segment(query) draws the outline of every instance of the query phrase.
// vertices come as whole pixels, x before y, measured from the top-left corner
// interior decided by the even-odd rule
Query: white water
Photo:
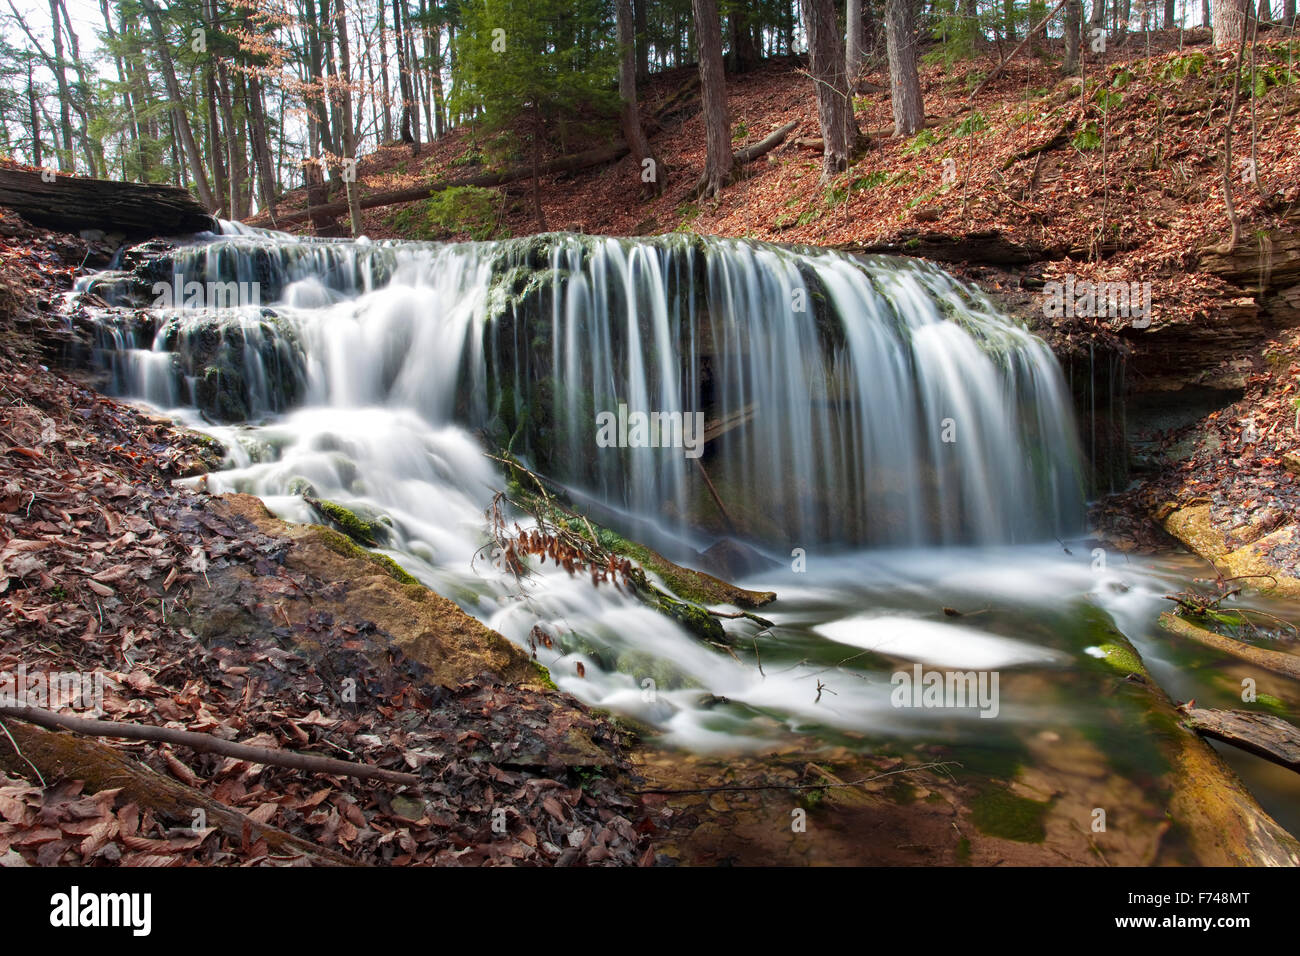
[[[909,663],[1004,672],[1002,721],[1041,720],[1032,695],[1017,696],[1014,676],[1067,669],[1087,652],[1077,636],[1052,630],[1082,604],[1122,605],[1148,619],[1161,598],[1141,574],[1096,571],[1051,539],[1080,529],[1080,499],[1072,423],[1055,363],[1043,343],[998,314],[985,298],[928,264],[879,259],[863,265],[843,256],[723,240],[702,243],[549,237],[540,243],[457,245],[301,242],[273,234],[244,234],[199,245],[176,256],[187,278],[256,281],[277,322],[253,306],[220,317],[243,335],[242,369],[256,425],[211,425],[188,405],[195,381],[175,372],[169,350],[212,325],[212,314],[194,308],[168,311],[152,341],[141,341],[106,316],[105,338],[123,392],[167,408],[220,438],[232,450],[228,469],[208,477],[211,490],[254,492],[288,520],[318,521],[302,492],[385,516],[393,529],[385,550],[418,577],[523,647],[538,623],[559,641],[538,655],[562,690],[661,727],[669,740],[697,749],[727,747],[820,728],[909,736],[941,720],[950,736],[983,731],[973,712],[930,714],[898,710],[890,704],[890,673]],[[792,546],[806,549],[807,571],[765,573],[746,585],[779,592],[769,631],[745,620],[723,622],[739,643],[736,657],[707,646],[664,617],[614,591],[546,565],[521,588],[482,558],[484,510],[503,481],[470,426],[501,434],[501,419],[545,412],[551,448],[522,428],[515,450],[619,513],[650,521],[685,552],[712,540],[687,526],[700,497],[691,463],[676,449],[597,449],[591,412],[618,400],[649,411],[706,411],[711,421],[757,410],[703,461],[784,569]],[[536,306],[511,304],[496,278],[537,256],[553,294]],[[266,356],[294,368],[299,387],[294,409],[274,415],[277,373]],[[994,603],[1001,613],[948,620],[943,606],[974,610]],[[892,545],[891,550],[846,550],[845,544]],[[943,441],[944,421],[951,419],[956,441]]]

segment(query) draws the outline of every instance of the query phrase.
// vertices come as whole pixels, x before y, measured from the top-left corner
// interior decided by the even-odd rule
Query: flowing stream
[[[538,654],[561,690],[658,728],[664,745],[706,752],[828,746],[905,748],[938,741],[973,766],[995,769],[1029,761],[1034,741],[1067,728],[1087,728],[1104,751],[1127,749],[1113,769],[1137,780],[1156,768],[1143,747],[1106,729],[1136,725],[1131,702],[1105,694],[1107,634],[1128,636],[1171,694],[1232,707],[1235,671],[1200,666],[1222,659],[1172,644],[1154,622],[1197,569],[1182,562],[1129,561],[1086,542],[1081,461],[1068,391],[1050,350],[973,289],[925,262],[683,236],[628,240],[560,235],[478,244],[306,240],[230,225],[225,233],[153,257],[136,254],[86,285],[113,305],[98,316],[98,349],[119,393],[161,408],[223,441],[230,456],[209,490],[253,492],[288,521],[321,521],[304,495],[345,505],[382,532],[382,549],[426,584],[523,647],[538,624],[557,640]],[[722,620],[734,648],[713,647],[646,605],[546,564],[520,583],[485,559],[485,510],[506,481],[491,453],[504,449],[563,486],[597,520],[690,566],[711,567],[703,554],[724,537],[746,540],[742,585],[779,594],[761,613],[773,627],[742,618]],[[898,706],[897,684],[915,669],[994,675],[996,695],[958,707]],[[1233,756],[1239,770],[1283,825],[1300,826],[1295,785],[1255,758]],[[1295,713],[1297,690],[1279,679],[1267,690]]]

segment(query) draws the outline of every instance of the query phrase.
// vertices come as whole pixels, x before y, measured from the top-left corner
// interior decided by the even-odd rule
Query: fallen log
[[[435,193],[458,187],[493,187],[532,177],[535,169],[530,165],[442,181],[360,197],[361,209],[369,209],[426,199]],[[616,161],[629,153],[627,147],[621,142],[615,145],[595,149],[539,164],[537,175],[548,175],[579,170]],[[347,214],[348,208],[347,201],[339,201],[279,215],[280,226],[304,221],[310,218],[326,219]]]
[[[781,144],[798,125],[798,121],[791,121],[773,132],[762,140],[733,154],[733,177],[739,168],[752,162]],[[690,193],[691,198],[696,198],[702,193],[708,177],[703,173]]]
[[[791,121],[773,132],[757,143],[736,152],[733,158],[736,165],[741,165],[752,162],[781,144],[785,139],[798,125],[798,121]]]
[[[339,853],[253,819],[198,790],[158,773],[106,743],[66,733],[57,733],[23,721],[7,721],[8,736],[0,733],[0,768],[29,779],[33,765],[45,781],[81,780],[90,792],[121,788],[124,800],[152,810],[159,818],[185,826],[193,826],[194,810],[202,810],[209,826],[214,826],[234,842],[265,840],[270,852],[299,855],[315,865],[352,866],[360,864]]]
[[[261,764],[304,770],[315,773],[350,776],[365,779],[375,779],[393,783],[413,785],[420,783],[419,776],[336,759],[235,743],[207,734],[162,727],[79,718],[29,706],[0,705],[0,715],[14,717],[50,729],[65,729],[84,736],[108,737],[169,743],[186,747],[197,752],[208,752]]]
[[[0,206],[8,207],[34,225],[66,232],[97,229],[107,234],[119,233],[131,239],[190,234],[217,229],[216,221],[188,191],[172,185],[135,183],[70,176],[44,174],[39,171],[0,169]]]
[[[1225,742],[1294,771],[1300,772],[1300,729],[1280,717],[1249,711],[1195,708],[1189,707],[1183,708],[1188,724],[1200,734]]]
[[[1170,612],[1163,612],[1160,617],[1161,626],[1172,633],[1236,657],[1258,666],[1300,681],[1300,657],[1283,652],[1259,647],[1221,635],[1192,623]]]
[[[1036,156],[1040,156],[1045,152],[1057,149],[1069,144],[1078,120],[1074,118],[1070,118],[1057,133],[1050,138],[1034,146],[1013,154],[1001,165],[1004,171],[1024,160]]]

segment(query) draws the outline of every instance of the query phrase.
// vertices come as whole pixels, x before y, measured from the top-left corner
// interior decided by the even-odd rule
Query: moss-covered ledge
[[[369,624],[410,657],[426,667],[434,679],[450,688],[486,672],[510,682],[545,688],[546,680],[524,650],[462,611],[455,603],[429,590],[387,557],[366,550],[339,532],[321,526],[291,524],[274,517],[257,497],[235,494],[212,499],[209,506],[220,515],[244,517],[266,536],[288,541],[283,564],[291,575],[304,575],[327,586],[312,589],[310,596],[285,590],[276,578],[263,578],[242,564],[207,573],[207,586],[196,586],[190,602],[191,627],[201,639],[225,638],[245,627],[288,626],[293,632],[326,614],[336,621]]]

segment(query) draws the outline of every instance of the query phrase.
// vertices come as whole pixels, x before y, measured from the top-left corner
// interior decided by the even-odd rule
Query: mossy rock
[[[319,499],[304,495],[305,500],[317,511],[328,519],[341,531],[358,544],[367,547],[374,547],[391,540],[391,519],[375,510],[358,506],[348,507],[330,500]]]
[[[548,668],[536,661],[532,661],[532,665],[537,673],[539,683],[544,687],[553,691],[558,691],[558,687],[554,682]]]
[[[358,557],[366,560],[375,565],[398,582],[423,588],[422,584],[388,556],[369,551],[359,545],[346,535],[325,526],[314,526],[320,533],[322,544],[335,553],[345,557]]]

